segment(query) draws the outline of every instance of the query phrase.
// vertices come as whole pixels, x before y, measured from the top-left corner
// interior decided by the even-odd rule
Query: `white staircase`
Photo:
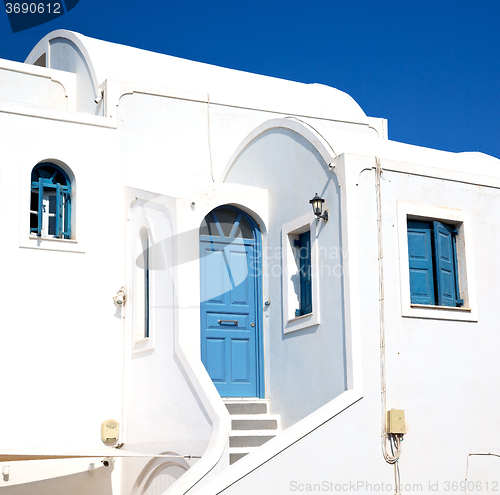
[[[269,399],[245,399],[247,398],[235,399],[232,398],[223,400],[231,416],[231,431],[229,439],[229,444],[230,464],[234,463],[249,453],[255,450],[278,434],[280,430],[280,420],[279,416],[269,414]]]

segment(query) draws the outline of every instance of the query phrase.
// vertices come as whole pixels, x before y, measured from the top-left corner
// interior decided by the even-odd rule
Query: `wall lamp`
[[[113,298],[114,303],[117,308],[123,308],[127,299],[127,295],[126,291],[124,287],[122,287]]]
[[[319,197],[317,193],[316,194],[314,198],[313,198],[309,201],[312,205],[313,211],[317,218],[320,219],[320,218],[325,220],[325,222],[328,221],[329,216],[328,211],[329,210],[325,210],[325,212],[322,212],[323,208],[323,204],[325,201],[323,198]]]

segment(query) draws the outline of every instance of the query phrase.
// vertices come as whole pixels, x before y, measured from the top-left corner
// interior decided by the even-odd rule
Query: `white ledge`
[[[412,304],[411,303],[410,307],[415,308],[435,309],[439,310],[443,310],[460,311],[471,312],[473,308],[464,307],[442,306],[434,305]]]
[[[85,250],[81,243],[74,239],[66,239],[47,237],[41,237],[33,235],[29,235],[28,237],[20,236],[19,248],[38,249],[54,251],[70,252],[84,254]]]

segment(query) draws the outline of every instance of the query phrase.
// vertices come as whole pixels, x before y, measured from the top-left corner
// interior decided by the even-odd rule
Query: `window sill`
[[[463,311],[467,312],[471,312],[472,310],[471,308],[463,307],[443,306],[433,305],[415,304],[411,304],[410,307],[413,308],[425,308],[441,310]]]
[[[284,327],[284,332],[285,334],[311,327],[319,324],[318,314],[313,312],[308,314],[295,317],[287,321]]]
[[[77,240],[73,239],[68,239],[53,237],[43,237],[34,235],[30,235],[28,239],[33,239],[35,240],[56,242],[71,243],[77,244]]]
[[[477,309],[466,307],[439,306],[433,305],[410,304],[409,306],[403,307],[402,316],[407,317],[444,320],[465,321],[478,322]]]
[[[314,314],[312,312],[304,315],[297,316],[289,320],[288,319],[288,324],[289,323],[304,319],[305,318],[309,317]]]
[[[146,338],[142,338],[134,341],[132,350],[132,354],[138,354],[142,353],[151,352],[155,349],[154,344],[150,336]]]
[[[23,236],[20,240],[20,248],[36,249],[80,253],[85,253],[85,252],[80,243],[74,239],[65,239],[50,237],[41,237],[34,235],[29,235],[27,238]]]

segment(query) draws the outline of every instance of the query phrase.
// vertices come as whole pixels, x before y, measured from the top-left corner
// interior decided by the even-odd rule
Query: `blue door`
[[[262,376],[262,346],[259,295],[261,283],[260,233],[256,224],[248,215],[233,207],[226,206],[216,209],[206,216],[200,229],[201,293],[201,352],[202,360],[221,397],[263,397]]]

